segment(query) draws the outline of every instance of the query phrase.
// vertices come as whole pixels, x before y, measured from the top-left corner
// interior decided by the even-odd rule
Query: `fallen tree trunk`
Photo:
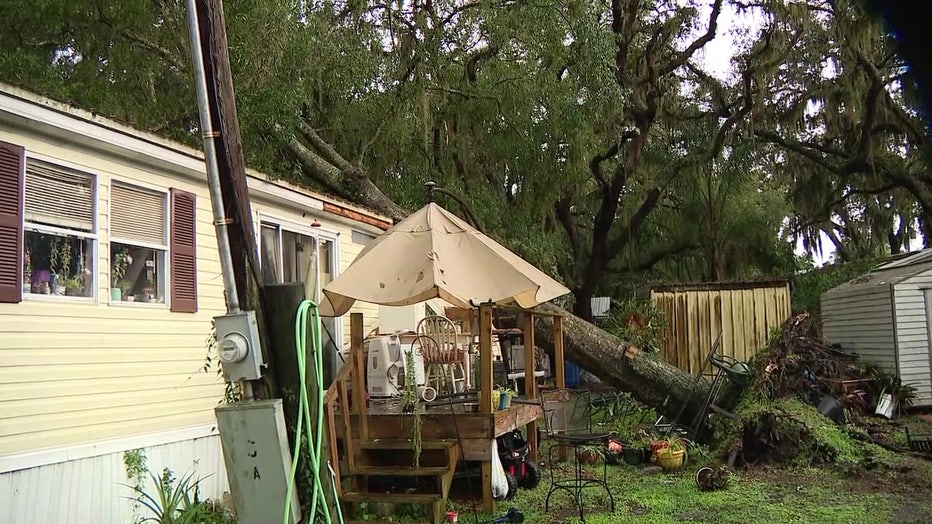
[[[567,311],[552,305],[542,305],[539,310],[563,315],[564,347],[565,357],[596,376],[609,385],[630,393],[632,397],[671,419],[681,414],[680,422],[691,422],[702,408],[710,386],[706,380],[697,381],[695,377],[661,360],[659,356],[649,355],[609,333]],[[553,351],[553,317],[538,315],[535,324],[535,344],[549,351]]]
[[[705,380],[697,383],[693,376],[660,360],[634,350],[618,338],[564,310],[549,306],[564,316],[565,353],[567,358],[616,388],[631,393],[633,397],[668,417],[675,418],[686,402],[680,421],[692,421],[700,409],[709,387]],[[332,191],[361,205],[385,214],[397,222],[408,214],[371,182],[363,169],[346,160],[309,125],[305,121],[301,127],[303,142],[296,135],[289,143],[289,149],[307,176],[326,190]],[[552,320],[542,316],[538,318],[536,334],[539,346],[552,350],[553,344]]]

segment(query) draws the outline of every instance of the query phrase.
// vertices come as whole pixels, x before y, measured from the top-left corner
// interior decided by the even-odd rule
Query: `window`
[[[267,284],[297,282],[305,283],[305,296],[312,300],[320,300],[320,289],[334,279],[335,252],[334,240],[296,232],[268,222],[262,222],[260,228],[261,271],[263,282]]]
[[[165,303],[167,236],[167,196],[165,192],[151,190],[117,182],[111,184],[110,213],[110,287],[111,301],[155,303]]]
[[[329,237],[325,234],[310,234],[284,228],[280,225],[268,222],[261,222],[260,231],[261,275],[265,284],[302,282],[305,290],[305,296],[312,301],[320,302],[322,294],[321,289],[335,278],[338,258],[335,237]],[[328,386],[339,367],[338,362],[341,358],[337,341],[341,340],[341,322],[335,318],[322,318],[322,340],[324,347],[324,384]]]
[[[96,239],[95,208],[95,176],[30,158],[26,161],[24,193],[24,212],[23,293],[78,297],[93,297],[95,288],[94,248]]]

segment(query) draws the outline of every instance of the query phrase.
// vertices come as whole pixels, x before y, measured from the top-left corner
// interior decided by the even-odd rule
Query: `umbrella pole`
[[[480,400],[479,404],[480,412],[489,415],[493,414],[492,398],[493,376],[491,336],[492,332],[492,304],[486,303],[479,306],[479,369]],[[495,503],[492,493],[492,470],[491,455],[481,462],[483,510],[487,515],[495,511]]]

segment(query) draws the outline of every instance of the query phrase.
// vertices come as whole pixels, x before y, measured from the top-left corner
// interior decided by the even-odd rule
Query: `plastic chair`
[[[457,328],[451,320],[442,316],[427,316],[419,322],[417,328],[417,334],[421,340],[425,369],[425,385],[433,387],[438,392],[461,393],[465,391],[467,382],[464,360],[467,354],[459,344]]]

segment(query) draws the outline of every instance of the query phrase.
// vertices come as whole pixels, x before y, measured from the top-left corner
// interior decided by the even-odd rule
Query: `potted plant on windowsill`
[[[128,283],[124,279],[127,268],[132,263],[132,259],[128,252],[124,249],[120,249],[115,255],[111,269],[111,300],[120,302],[123,298],[123,293]]]
[[[32,289],[32,276],[31,253],[27,248],[23,254],[23,262],[24,264],[23,269],[22,292],[24,294],[29,294]]]
[[[64,280],[63,284],[65,289],[65,295],[70,296],[84,296],[85,292],[85,287],[83,279],[81,276],[74,276]]]

